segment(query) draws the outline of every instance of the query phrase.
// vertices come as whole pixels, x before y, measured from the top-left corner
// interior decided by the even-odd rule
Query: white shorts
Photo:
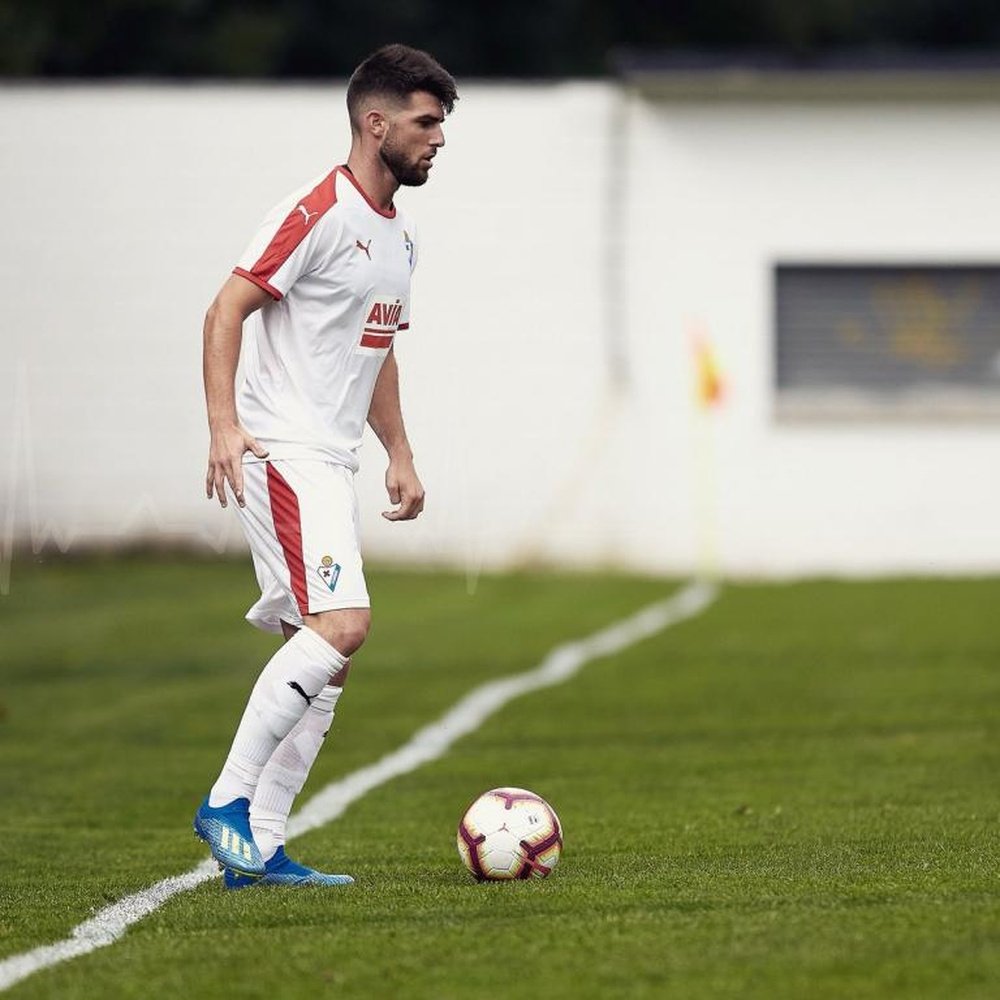
[[[262,597],[247,611],[247,621],[264,630],[281,634],[281,621],[301,627],[303,614],[370,606],[361,557],[358,508],[353,485],[353,473],[343,466],[316,460],[277,460],[243,464],[245,508],[239,508],[244,533],[248,541]]]

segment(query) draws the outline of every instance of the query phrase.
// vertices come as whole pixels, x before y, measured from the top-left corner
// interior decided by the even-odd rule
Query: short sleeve
[[[287,199],[270,212],[240,258],[234,272],[262,288],[276,299],[281,299],[291,288],[299,277],[315,269],[330,251],[331,239],[335,238],[335,224],[326,215],[336,202],[334,174],[330,174],[289,207]]]

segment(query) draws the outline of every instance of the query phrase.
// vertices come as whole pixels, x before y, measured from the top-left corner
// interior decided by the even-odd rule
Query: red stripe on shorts
[[[292,589],[301,614],[308,614],[308,594],[302,547],[300,510],[297,498],[287,482],[269,461],[266,465],[269,498],[276,534],[284,552],[286,564],[289,570]]]

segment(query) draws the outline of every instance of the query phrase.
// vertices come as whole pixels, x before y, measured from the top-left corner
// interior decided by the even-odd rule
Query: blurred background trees
[[[608,72],[609,54],[620,48],[641,50],[761,48],[804,60],[834,47],[874,50],[989,49],[1000,45],[1000,5],[993,0],[514,0],[489,6],[454,0],[379,0],[373,3],[338,0],[93,0],[0,0],[0,74],[9,77],[95,77],[344,78],[364,53],[388,41],[402,41],[429,49],[457,75],[482,78],[596,76]]]

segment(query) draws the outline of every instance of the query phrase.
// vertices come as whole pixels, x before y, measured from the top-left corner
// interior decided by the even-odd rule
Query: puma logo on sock
[[[316,696],[315,695],[311,696],[307,695],[301,686],[295,681],[288,682],[288,686],[294,690],[310,705]]]

